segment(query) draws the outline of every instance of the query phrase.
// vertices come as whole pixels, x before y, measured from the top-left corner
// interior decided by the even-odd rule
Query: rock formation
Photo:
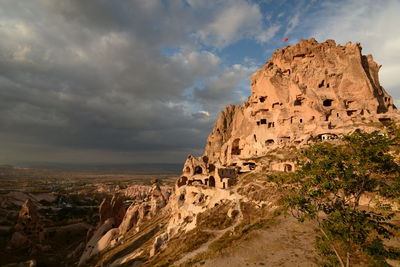
[[[97,254],[101,251],[99,248],[103,248],[105,247],[104,243],[104,239],[102,243],[101,240],[104,235],[105,236],[110,229],[114,229],[115,223],[113,218],[109,218],[95,230],[92,236],[88,242],[87,243],[83,252],[83,253],[80,258],[79,265],[83,265],[89,258]]]
[[[166,243],[168,239],[168,233],[164,233],[156,237],[151,250],[150,251],[150,257],[154,256],[156,254],[165,247]]]
[[[399,122],[400,118],[392,98],[379,83],[378,73],[380,66],[373,59],[371,55],[362,55],[360,43],[348,43],[344,46],[335,44],[332,39],[319,44],[315,39],[301,40],[298,44],[277,50],[261,69],[251,76],[251,96],[239,106],[229,105],[222,112],[208,138],[203,156],[196,158],[190,155],[185,162],[181,177],[177,181],[174,194],[171,198],[170,203],[172,214],[166,234],[156,238],[150,255],[157,253],[166,242],[165,237],[170,239],[179,238],[180,233],[202,228],[198,216],[224,201],[230,201],[235,204],[230,207],[226,216],[233,218],[241,216],[240,204],[256,204],[257,210],[267,205],[270,213],[277,203],[261,197],[272,191],[272,196],[277,195],[264,179],[257,180],[257,175],[264,176],[265,172],[238,178],[241,187],[215,186],[214,180],[223,182],[221,174],[216,180],[217,172],[232,169],[238,172],[258,170],[292,172],[296,167],[296,158],[291,159],[289,153],[295,154],[294,150],[318,142],[340,142],[341,137],[358,129],[367,132],[382,131],[382,126],[389,122]],[[175,265],[190,262],[189,257],[183,256]],[[197,259],[200,263],[202,250],[198,249]],[[257,186],[260,190],[252,201],[252,191],[258,191]],[[377,196],[363,199],[367,204]]]
[[[121,224],[119,227],[120,235],[127,233],[131,229],[137,225],[141,224],[145,220],[149,219],[156,215],[162,208],[166,206],[169,197],[168,193],[166,197],[162,191],[157,180],[153,180],[152,183],[153,184],[144,202],[140,204],[133,204],[129,207]]]
[[[256,161],[280,151],[301,147],[320,141],[336,142],[343,135],[351,132],[358,128],[367,131],[379,130],[382,123],[399,120],[399,115],[392,99],[380,84],[378,77],[379,66],[370,55],[362,56],[360,43],[348,43],[344,46],[338,45],[332,40],[320,43],[313,39],[301,41],[296,45],[277,50],[261,69],[251,76],[251,96],[241,106],[229,105],[223,110],[207,140],[204,155],[198,158],[189,155],[184,165],[181,177],[177,180],[174,193],[169,204],[172,214],[168,227],[168,237],[183,229],[187,231],[196,227],[196,218],[197,214],[211,207],[221,200],[234,200],[231,195],[236,192],[218,189],[228,189],[235,184],[237,174],[257,170],[257,168],[290,172],[296,170],[295,162],[284,158],[269,160],[267,165],[257,166]],[[165,240],[154,242],[154,254]],[[234,217],[236,212],[229,212]]]
[[[114,196],[111,201],[105,200],[101,203],[99,208],[100,218],[100,222],[98,228],[91,234],[89,234],[90,238],[86,245],[79,262],[79,265],[83,265],[88,259],[104,250],[104,249],[115,246],[119,241],[123,240],[126,234],[133,229],[140,226],[143,221],[150,219],[160,212],[167,204],[170,193],[166,193],[161,189],[157,180],[153,180],[151,187],[143,202],[138,204],[134,203],[125,211],[122,200],[118,196]]]
[[[145,200],[148,196],[150,192],[151,188],[147,185],[132,185],[120,191],[124,196],[130,199],[135,200]],[[167,186],[160,186],[163,195],[167,198],[171,193],[171,187]]]
[[[378,73],[380,67],[373,59],[371,55],[366,56],[361,54],[361,47],[359,43],[353,44],[349,42],[345,46],[337,45],[332,39],[319,44],[315,39],[301,41],[296,45],[277,50],[264,66],[251,77],[251,95],[248,100],[239,106],[228,106],[221,114],[208,138],[204,154],[212,164],[218,162],[224,165],[230,165],[241,164],[256,157],[265,156],[274,149],[291,146],[299,147],[321,140],[334,140],[358,127],[364,130],[376,129],[373,124],[398,119],[398,114],[392,99],[382,87],[379,82]],[[295,166],[282,166],[281,171],[285,168],[292,171]]]
[[[32,252],[37,249],[41,249],[41,244],[45,240],[45,236],[44,227],[38,215],[37,208],[29,198],[22,206],[18,216],[17,222],[14,228],[14,232],[8,245],[9,248],[16,248],[20,249],[23,248],[27,248],[32,250]]]
[[[107,199],[103,199],[99,207],[99,214],[100,220],[98,226],[94,229],[90,229],[88,232],[86,245],[80,258],[79,265],[83,264],[91,257],[97,254],[107,247],[114,238],[114,237],[118,235],[118,229],[125,215],[126,211],[124,204],[121,198],[118,194],[114,194],[111,200]]]
[[[121,223],[126,211],[123,202],[121,198],[118,194],[114,194],[111,200],[107,199],[103,199],[103,200],[99,207],[100,223],[101,224],[103,224],[107,219],[112,218],[114,219],[114,223],[118,226]]]

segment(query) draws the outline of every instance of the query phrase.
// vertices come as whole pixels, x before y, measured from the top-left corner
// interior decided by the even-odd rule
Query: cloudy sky
[[[319,42],[331,38],[344,45],[347,41],[362,42],[364,53],[372,53],[376,61],[383,66],[381,70],[381,83],[395,99],[400,99],[400,0],[388,0],[286,0],[104,0],[90,1],[74,0],[0,0],[0,164],[19,164],[29,162],[98,163],[133,163],[144,162],[175,163],[182,162],[188,154],[201,154],[208,134],[218,113],[227,104],[238,104],[249,96],[249,76],[264,64],[274,50],[284,46],[282,38],[289,38],[289,45],[314,36]]]

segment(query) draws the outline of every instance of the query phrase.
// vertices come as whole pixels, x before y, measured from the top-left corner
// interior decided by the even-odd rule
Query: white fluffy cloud
[[[242,0],[236,0],[234,1],[226,1],[224,5],[220,5],[219,11],[214,13],[214,15],[210,22],[197,32],[197,35],[203,43],[220,48],[225,47],[243,38],[250,38],[258,41],[264,43],[271,39],[279,28],[277,25],[266,27],[263,22],[263,17],[259,5]]]
[[[185,70],[191,73],[196,76],[205,76],[212,75],[216,70],[217,72],[221,59],[211,52],[207,51],[200,51],[189,49],[185,49],[171,56],[172,61],[177,64],[181,65],[183,70]]]
[[[258,69],[253,65],[247,66],[239,64],[234,65],[226,68],[216,75],[212,76],[206,80],[204,86],[200,88],[195,88],[194,93],[194,98],[199,100],[205,109],[214,115],[225,106],[229,104],[240,104],[247,97],[250,90],[249,86],[250,82],[249,79],[250,75]]]

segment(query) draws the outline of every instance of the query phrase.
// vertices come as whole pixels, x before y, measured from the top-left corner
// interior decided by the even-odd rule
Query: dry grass
[[[220,256],[227,251],[237,247],[244,242],[252,239],[256,237],[259,230],[271,228],[279,222],[279,219],[265,207],[258,208],[253,204],[248,202],[246,203],[241,203],[241,207],[243,214],[243,219],[241,223],[235,227],[233,231],[229,231],[222,236],[222,237],[210,244],[208,251],[198,255],[181,266],[186,267],[193,266],[196,264],[203,264],[207,259],[211,259]]]
[[[231,206],[231,202],[226,202],[228,203],[221,204],[217,206],[207,210],[204,212],[199,214],[197,218],[197,224],[199,228],[199,229],[220,230],[224,229],[232,225],[234,221],[234,219],[227,216],[228,210],[229,210]]]
[[[154,237],[161,233],[164,229],[169,217],[164,214],[159,215],[141,225],[139,233],[135,233],[135,229],[133,229],[127,233],[124,242],[102,253],[90,261],[86,266],[101,266],[109,264],[118,259],[133,252],[139,248],[143,249],[148,252],[154,240]],[[144,255],[142,260],[146,260],[147,255]]]
[[[183,255],[198,248],[203,244],[213,237],[213,234],[204,231],[200,231],[197,229],[188,232],[180,235],[171,239],[168,243],[167,248],[153,258],[142,267],[162,267],[171,266],[175,262]]]

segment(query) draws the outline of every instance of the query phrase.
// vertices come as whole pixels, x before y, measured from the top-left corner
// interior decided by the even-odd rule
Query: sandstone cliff
[[[379,66],[373,59],[371,55],[366,56],[361,54],[361,44],[348,43],[344,46],[336,45],[332,39],[320,44],[314,39],[301,41],[296,45],[277,50],[261,69],[251,76],[251,95],[248,100],[239,106],[228,106],[221,114],[208,138],[204,154],[208,157],[210,161],[230,165],[240,161],[264,155],[278,147],[306,145],[321,139],[335,139],[353,130],[357,127],[366,130],[374,126],[373,123],[397,118],[397,111],[392,99],[380,85],[378,77]]]

